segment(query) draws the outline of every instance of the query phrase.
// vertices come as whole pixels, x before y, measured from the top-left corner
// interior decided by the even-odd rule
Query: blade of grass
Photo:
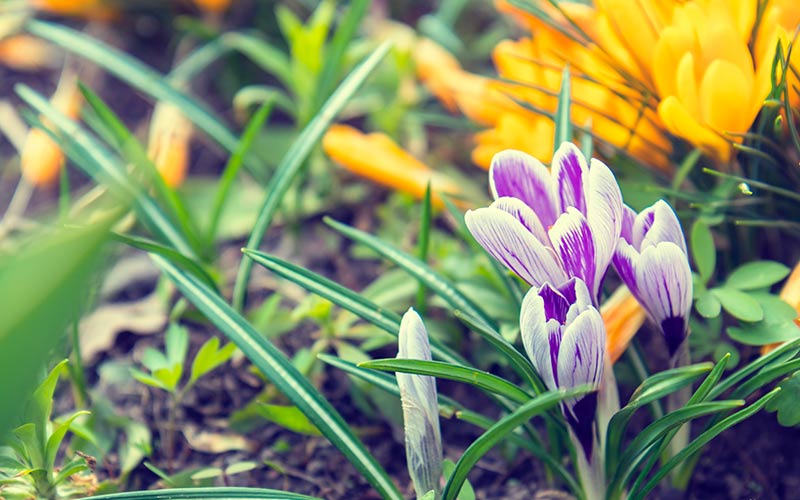
[[[284,195],[301,169],[302,164],[332,121],[388,52],[390,45],[388,41],[378,48],[352,71],[292,144],[277,169],[267,188],[267,194],[259,212],[257,219],[246,245],[248,249],[257,249],[261,242]],[[238,270],[233,293],[233,305],[235,309],[242,310],[245,301],[248,283],[253,263],[251,259],[242,259]]]
[[[502,378],[487,372],[473,368],[437,361],[431,361],[408,359],[398,359],[388,358],[362,362],[357,365],[361,368],[428,375],[440,378],[462,382],[472,385],[488,392],[502,396],[519,403],[524,403],[530,400],[533,396],[522,390],[512,383]]]
[[[222,500],[322,500],[317,497],[313,497],[294,493],[275,490],[258,488],[224,487],[203,487],[199,488],[178,488],[117,493],[93,496],[92,498],[100,500]]]
[[[187,273],[159,255],[151,254],[151,258],[191,303],[231,340],[235,343],[255,366],[296,406],[305,414],[333,445],[338,448],[384,498],[400,500],[402,496],[383,469],[369,453],[336,410],[298,370],[287,357],[212,290],[194,276]]]
[[[267,269],[330,301],[357,316],[394,336],[398,335],[401,316],[378,305],[361,295],[335,282],[294,264],[264,253],[247,250],[243,250],[244,254]],[[439,359],[458,364],[467,364],[466,360],[457,353],[433,337],[431,343],[432,354]]]
[[[430,236],[432,216],[431,189],[430,181],[428,182],[422,204],[422,213],[417,245],[417,255],[420,261],[425,262],[427,261],[430,243]],[[416,297],[416,308],[418,312],[424,315],[427,309],[427,305],[425,299],[425,287],[424,283],[420,282]]]
[[[589,387],[580,387],[575,389],[554,391],[540,395],[531,400],[500,420],[471,444],[457,462],[456,466],[446,484],[442,496],[443,500],[455,500],[468,474],[473,468],[480,458],[499,442],[518,427],[524,424],[534,417],[550,409],[565,399],[588,393],[593,389]]]
[[[557,107],[554,117],[555,130],[553,151],[557,150],[563,142],[571,142],[573,138],[571,120],[571,87],[569,66],[567,65],[563,68]]]

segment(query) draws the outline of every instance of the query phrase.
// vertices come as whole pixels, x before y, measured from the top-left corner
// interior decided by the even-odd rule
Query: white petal
[[[489,206],[509,213],[522,223],[543,245],[550,246],[549,238],[546,231],[535,212],[525,203],[521,199],[510,197],[500,197]]]
[[[552,332],[548,327],[544,307],[544,301],[536,288],[531,288],[523,299],[520,314],[520,335],[527,354],[548,389],[553,390],[557,389],[552,360],[557,358],[558,347],[554,354],[551,348],[551,339],[554,333],[558,335],[556,344],[560,345],[560,329],[556,332]]]
[[[537,287],[546,282],[560,284],[568,279],[560,267],[551,249],[545,247],[516,217],[500,209],[488,207],[468,211],[465,215],[465,223],[473,236],[489,254],[512,270],[528,283]]]
[[[686,254],[675,244],[671,242],[663,242],[646,248],[640,256],[635,268],[638,296],[643,306],[649,311],[655,322],[659,325],[667,318],[676,317],[687,317],[691,308],[692,294],[692,284],[691,273]]]
[[[567,325],[564,331],[558,358],[558,377],[561,387],[573,387],[583,384],[591,384],[596,386],[600,383],[603,371],[605,347],[605,328],[600,313],[592,307],[580,314],[572,323]]]
[[[664,200],[660,200],[653,205],[654,218],[652,226],[645,233],[639,248],[641,252],[646,248],[661,242],[671,242],[675,244],[687,255],[687,251],[684,234],[677,216],[672,208]]]
[[[549,226],[554,222],[558,212],[556,206],[553,184],[550,172],[540,161],[524,152],[513,150],[504,150],[493,157],[489,172],[490,188],[494,198],[507,197],[512,197],[520,199],[534,211],[545,226]]]
[[[621,233],[623,218],[623,209],[622,196],[616,179],[611,171],[605,164],[598,160],[592,159],[590,164],[587,194],[587,219],[596,243],[596,273],[593,281],[599,285],[607,269]]]
[[[566,211],[567,207],[574,207],[582,213],[586,214],[585,186],[587,178],[588,168],[582,152],[573,143],[563,142],[553,156],[551,171],[560,204],[557,208],[562,212]]]

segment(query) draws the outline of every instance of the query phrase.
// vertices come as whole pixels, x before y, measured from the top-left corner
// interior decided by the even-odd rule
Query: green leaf
[[[119,493],[93,496],[92,498],[98,500],[322,500],[318,498],[282,491],[259,488],[216,487],[212,488],[180,488]]]
[[[69,431],[74,420],[81,416],[90,414],[90,411],[77,411],[65,420],[59,423],[55,426],[46,443],[45,462],[46,470],[53,471],[55,466],[56,457],[63,440],[67,433]]]
[[[721,433],[753,415],[764,407],[780,390],[780,388],[775,388],[764,396],[749,406],[724,419],[701,434],[685,448],[679,452],[664,464],[642,489],[631,493],[629,497],[632,500],[643,500],[658,483],[674,468],[680,464],[690,456],[698,451],[710,441]]]
[[[746,264],[734,270],[729,276],[725,286],[741,290],[751,290],[768,287],[782,280],[790,273],[790,269],[786,266],[778,262],[770,261],[754,261]]]
[[[264,418],[289,430],[301,434],[319,436],[323,434],[318,429],[296,406],[283,406],[267,404],[259,404],[254,407],[258,414]]]
[[[189,336],[186,328],[176,323],[171,323],[169,326],[165,335],[165,352],[169,365],[177,365],[182,368],[185,363],[189,340]]]
[[[734,340],[743,344],[748,345],[760,346],[780,342],[792,340],[800,337],[800,327],[792,321],[785,321],[782,323],[769,323],[765,320],[757,323],[744,325],[737,327],[730,327],[726,330],[728,335]]]
[[[0,315],[0,380],[15,382],[0,384],[0,441],[20,417],[24,407],[20,402],[24,401],[34,392],[40,372],[69,324],[76,319],[91,288],[90,279],[93,269],[102,262],[101,251],[112,219],[104,218],[87,227],[61,229],[35,235],[12,255],[0,255],[0,303],[3,311]]]
[[[476,498],[474,490],[472,486],[467,479],[465,481],[458,496],[458,500],[475,500]],[[451,476],[455,468],[455,463],[451,460],[447,459],[442,462],[443,470],[443,475],[446,480]],[[431,498],[435,500],[435,496]]]
[[[257,331],[219,296],[193,276],[186,273],[159,256],[150,254],[154,261],[190,302],[242,350],[245,355],[289,400],[297,406],[334,446],[340,450],[384,498],[400,500],[402,496],[383,470],[333,407],[272,343]]]
[[[792,427],[800,425],[800,372],[795,372],[792,376],[779,384],[781,392],[767,404],[766,409],[772,412],[777,412],[777,419],[780,424],[787,427]]]
[[[699,296],[695,304],[695,308],[700,315],[706,318],[714,318],[720,315],[722,305],[719,299],[713,294],[707,291],[695,296]]]
[[[359,363],[358,367],[390,371],[427,375],[467,383],[489,392],[503,396],[520,403],[525,403],[533,397],[510,382],[493,374],[472,368],[436,361],[429,361],[409,359],[399,359],[389,358],[387,359],[380,359]]]
[[[758,358],[742,368],[727,377],[711,390],[708,398],[713,399],[717,398],[727,390],[737,386],[744,379],[757,371],[770,367],[774,364],[783,365],[784,358],[788,356],[792,357],[797,354],[797,350],[800,349],[800,338],[788,342],[780,346],[774,350]]]
[[[561,83],[556,111],[554,117],[555,130],[554,137],[554,146],[553,151],[557,150],[563,142],[571,142],[573,137],[571,118],[571,86],[569,66],[566,64],[562,72]]]
[[[364,295],[356,293],[335,282],[294,264],[264,253],[245,249],[244,254],[255,262],[273,272],[326,299],[396,337],[399,331],[400,321],[400,316],[367,299]],[[462,357],[436,339],[431,339],[431,349],[434,356],[445,361],[461,364],[467,363]]]
[[[704,284],[708,282],[713,273],[716,266],[716,249],[714,243],[713,236],[708,225],[700,219],[693,224],[690,236],[691,251],[695,266]]]
[[[258,248],[286,192],[299,172],[305,160],[329,125],[387,53],[390,47],[389,43],[384,43],[367,58],[354,70],[349,75],[331,96],[323,107],[304,129],[294,142],[282,160],[267,188],[267,194],[262,205],[257,219],[246,245],[249,250]],[[233,295],[234,309],[241,310],[244,304],[248,281],[253,263],[251,259],[242,259],[237,274]]]
[[[545,412],[565,399],[578,396],[592,391],[592,387],[580,387],[575,389],[554,391],[537,396],[500,420],[472,443],[459,459],[453,472],[446,484],[442,496],[443,500],[455,500],[459,494],[462,486],[466,479],[468,474],[482,457],[501,440],[520,426],[524,424],[534,417]]]
[[[230,343],[219,350],[219,339],[213,336],[202,345],[194,359],[191,367],[189,384],[196,382],[201,377],[228,361],[234,353],[236,348],[235,344]]]
[[[754,322],[762,320],[764,315],[763,309],[757,300],[748,294],[737,289],[724,287],[720,287],[709,290],[719,301],[724,309],[734,317],[743,321]]]
[[[135,369],[131,369],[131,373],[134,378],[141,383],[153,387],[167,391],[171,391],[171,388],[163,381],[159,378],[153,375]]]

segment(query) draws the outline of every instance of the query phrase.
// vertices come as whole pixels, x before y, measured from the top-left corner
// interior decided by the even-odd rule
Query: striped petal
[[[646,248],[657,244],[661,242],[671,242],[675,244],[687,255],[687,251],[684,234],[676,214],[669,204],[662,200],[660,200],[651,207],[652,221],[647,229],[644,233],[639,248],[640,252]]]
[[[637,213],[633,209],[626,205],[623,205],[622,221],[621,228],[620,236],[629,243],[633,243],[633,228],[637,217]]]
[[[556,379],[558,353],[561,341],[561,329],[549,329],[545,311],[545,301],[536,288],[531,288],[523,299],[520,314],[520,333],[525,351],[548,389],[555,391],[558,387]]]
[[[586,219],[583,214],[573,207],[568,207],[566,213],[561,215],[549,231],[549,236],[563,269],[567,276],[573,276],[584,280],[592,293],[592,297],[596,297],[599,281],[595,281],[596,271],[596,261],[595,244],[592,232]]]
[[[672,356],[688,334],[688,316],[690,311],[692,298],[692,284],[691,273],[686,255],[679,246],[671,242],[662,242],[644,249],[635,268],[638,297],[655,322],[660,327]]]
[[[507,212],[512,215],[541,242],[546,246],[550,246],[549,238],[545,229],[537,215],[528,205],[518,198],[510,197],[500,197],[489,206]]]
[[[584,384],[599,385],[602,377],[605,346],[605,329],[601,315],[596,309],[590,308],[582,313],[564,330],[558,356],[558,379],[562,387],[574,387]]]
[[[505,150],[495,155],[492,160],[489,173],[490,187],[494,198],[511,197],[520,199],[536,213],[545,227],[553,224],[557,216],[557,210],[553,194],[554,190],[551,175],[547,168],[538,160],[532,156],[517,150]]]
[[[615,249],[617,241],[621,233],[624,212],[621,191],[614,175],[602,161],[591,159],[588,181],[587,202],[587,218],[595,240],[596,266],[593,282],[599,284],[607,269]]]
[[[633,246],[621,236],[618,241],[617,247],[613,257],[612,262],[617,273],[625,284],[631,291],[633,295],[639,298],[636,274],[636,265],[639,259],[639,254]]]
[[[560,211],[565,211],[567,207],[574,207],[582,213],[586,215],[586,205],[584,181],[587,176],[588,168],[582,153],[574,144],[565,141],[554,154],[551,168],[560,203]]]
[[[538,286],[546,282],[562,284],[568,278],[560,267],[552,250],[546,247],[514,216],[497,208],[488,207],[468,211],[465,215],[465,222],[472,235],[490,255],[508,267],[531,285]]]

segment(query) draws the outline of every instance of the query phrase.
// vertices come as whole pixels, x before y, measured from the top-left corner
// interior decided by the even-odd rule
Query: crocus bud
[[[190,142],[193,129],[192,125],[184,116],[177,107],[169,103],[159,102],[155,107],[151,121],[148,146],[148,154],[167,185],[171,187],[179,186],[183,181],[189,166],[190,154]]]
[[[613,261],[619,275],[661,331],[666,342],[670,356],[674,356],[688,335],[688,320],[692,299],[692,281],[683,231],[675,213],[665,201],[661,200],[637,215],[633,210],[626,206],[621,235]]]
[[[523,344],[528,355],[549,390],[572,388],[587,384],[599,387],[603,377],[606,336],[602,317],[594,306],[587,285],[579,278],[573,278],[557,288],[547,282],[538,288],[532,288],[526,295],[522,304],[520,316],[520,328]],[[597,408],[597,392],[563,401],[562,410],[566,419],[582,447],[587,461],[591,461],[593,447],[595,442],[595,416]]]
[[[397,373],[396,377],[400,390],[403,412],[407,466],[419,499],[432,489],[437,499],[442,471],[442,447],[439,422],[437,390],[434,377],[414,374]],[[427,331],[420,317],[413,309],[409,309],[402,318],[398,342],[399,346],[398,359],[432,360]]]

